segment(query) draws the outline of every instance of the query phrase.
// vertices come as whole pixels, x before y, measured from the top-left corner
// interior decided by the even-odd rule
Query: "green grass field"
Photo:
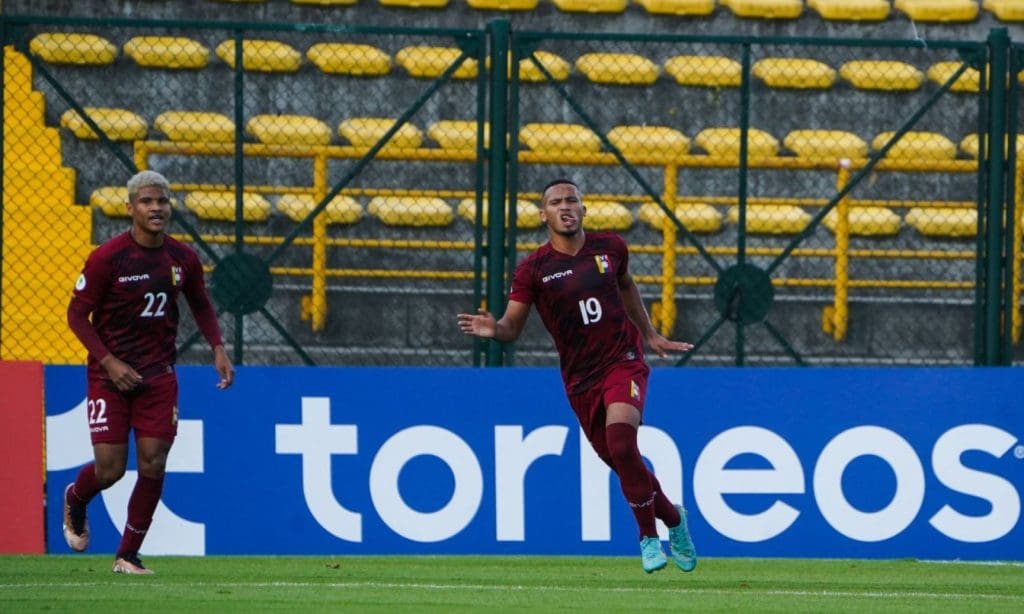
[[[431,556],[303,557],[148,557],[145,563],[158,573],[147,578],[113,575],[110,556],[45,556],[0,556],[0,612],[61,611],[73,612],[168,611],[204,612],[285,610],[300,611],[507,611],[511,610],[629,612],[657,611],[814,612],[1024,612],[1024,566],[1018,564],[935,563],[912,561],[753,559],[702,559],[696,572],[684,575],[672,566],[649,577],[640,570],[639,557],[435,557]]]

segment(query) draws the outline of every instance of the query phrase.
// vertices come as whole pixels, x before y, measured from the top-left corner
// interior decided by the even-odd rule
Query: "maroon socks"
[[[624,495],[637,521],[641,538],[657,536],[655,517],[656,492],[652,486],[651,475],[640,454],[637,445],[637,429],[626,423],[614,423],[606,427],[606,439],[609,452]]]
[[[163,478],[156,479],[146,477],[140,474],[138,477],[128,504],[128,514],[127,521],[121,541],[117,551],[117,557],[127,554],[138,552],[152,521],[153,515],[162,493]]]

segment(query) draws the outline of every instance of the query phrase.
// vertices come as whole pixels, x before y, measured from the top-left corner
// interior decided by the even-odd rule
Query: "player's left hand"
[[[691,343],[671,340],[667,339],[660,334],[654,333],[647,339],[649,347],[659,356],[663,358],[667,357],[669,352],[686,352],[690,350],[694,347]]]
[[[218,345],[214,350],[214,365],[220,377],[217,388],[222,390],[231,386],[233,382],[235,373],[233,366],[222,345]]]

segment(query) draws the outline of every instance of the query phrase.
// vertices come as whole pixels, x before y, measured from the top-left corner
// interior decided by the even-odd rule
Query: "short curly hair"
[[[161,174],[155,171],[149,170],[144,170],[134,175],[127,181],[128,197],[130,202],[134,201],[141,189],[145,187],[156,186],[162,188],[169,193],[170,187],[168,180]]]

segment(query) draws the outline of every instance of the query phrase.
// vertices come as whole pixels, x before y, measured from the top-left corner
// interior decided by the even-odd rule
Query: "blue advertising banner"
[[[215,371],[207,367],[182,367],[179,434],[169,459],[163,496],[142,552],[151,554],[636,554],[636,525],[614,477],[581,437],[555,369],[316,368],[242,367],[232,389],[217,391]],[[685,503],[698,552],[704,556],[825,557],[1020,560],[1022,551],[1021,493],[1024,488],[1024,413],[1020,404],[1021,373],[1012,369],[657,369],[653,371],[639,444],[670,499]],[[61,499],[64,488],[92,457],[86,411],[84,367],[46,367],[48,552],[69,552],[61,537]],[[127,476],[90,503],[91,552],[115,551],[136,473],[131,459]]]

